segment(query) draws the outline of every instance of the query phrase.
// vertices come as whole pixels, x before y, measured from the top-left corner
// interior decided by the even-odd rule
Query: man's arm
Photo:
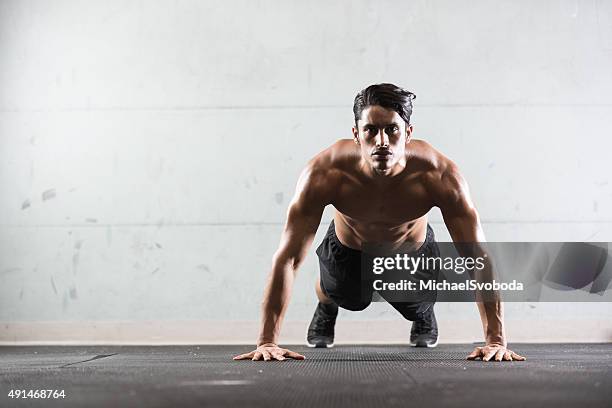
[[[486,266],[479,272],[478,280],[491,281],[493,276],[493,267],[482,244],[486,241],[480,222],[478,213],[471,199],[468,186],[455,165],[450,161],[446,168],[442,171],[434,189],[435,204],[440,208],[446,225],[460,255],[464,257],[484,257]],[[481,293],[477,292],[476,297],[485,339],[485,346],[476,348],[468,357],[468,359],[482,358],[485,362],[493,358],[498,361],[505,360],[524,360],[525,358],[507,349],[507,342],[505,334],[503,318],[503,307],[498,293],[488,292],[484,301]]]
[[[233,359],[272,360],[283,360],[287,357],[303,359],[302,355],[277,346],[278,339],[282,323],[290,298],[294,280],[297,271],[308,251],[320,222],[323,211],[326,205],[330,203],[332,191],[330,182],[329,171],[322,168],[315,163],[310,164],[302,173],[298,182],[295,194],[289,206],[285,227],[281,239],[279,247],[272,259],[272,268],[268,278],[263,298],[261,328],[256,350],[236,357]]]

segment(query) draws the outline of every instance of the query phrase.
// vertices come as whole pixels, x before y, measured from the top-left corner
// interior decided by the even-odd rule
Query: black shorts
[[[322,292],[340,307],[354,311],[364,310],[371,303],[374,291],[371,281],[362,279],[361,274],[362,251],[357,250],[344,246],[339,240],[336,234],[334,223],[332,220],[326,235],[316,251],[319,259],[320,271],[320,284]],[[397,302],[389,301],[389,303],[407,319],[412,321],[421,319],[426,312],[433,306],[434,302],[429,301],[413,302]],[[422,254],[427,257],[437,257],[440,253],[433,230],[428,223],[425,242],[412,254],[420,256]],[[381,297],[385,298],[384,293],[380,293]],[[437,275],[437,271],[433,271]]]

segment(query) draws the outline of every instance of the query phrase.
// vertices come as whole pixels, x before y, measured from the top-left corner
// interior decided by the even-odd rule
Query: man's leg
[[[361,281],[360,272],[361,252],[344,246],[338,239],[335,233],[334,223],[332,222],[322,242],[316,250],[319,260],[320,274],[315,287],[319,302],[308,330],[307,340],[310,347],[333,347],[335,322],[339,307],[354,311],[363,310],[371,303],[372,295],[372,287]]]
[[[380,292],[381,296],[397,310],[405,318],[413,322],[411,330],[410,340],[410,344],[417,347],[436,347],[438,340],[438,330],[436,318],[434,312],[434,306],[436,298],[436,292],[426,292],[424,296],[418,295],[400,300],[384,292]],[[440,250],[435,240],[435,235],[430,225],[428,225],[426,237],[425,241],[417,252],[411,255],[415,257],[421,256],[436,258],[440,256]],[[435,268],[430,270],[417,270],[413,275],[413,279],[422,280],[437,279],[439,274],[439,270]]]
[[[335,323],[338,312],[338,306],[324,292],[321,286],[320,277],[316,278],[315,291],[319,301],[316,309],[308,329],[307,342],[310,347],[323,348],[333,347],[335,332]]]
[[[315,287],[315,291],[320,303],[324,304],[328,304],[333,303],[332,299],[331,299],[325,294],[321,288],[320,279],[318,275],[316,280]]]
[[[422,302],[418,303],[398,302],[388,302],[405,318],[413,322],[411,330],[410,341],[411,345],[417,347],[436,347],[438,342],[438,328],[434,310],[435,302]]]
[[[437,322],[434,311],[434,305],[432,304],[429,310],[425,314],[423,318],[414,321],[411,329],[410,342],[411,345],[417,347],[436,347],[438,343],[438,329]]]

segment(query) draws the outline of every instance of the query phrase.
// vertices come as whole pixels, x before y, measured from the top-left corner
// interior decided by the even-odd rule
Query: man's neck
[[[372,167],[371,165],[363,160],[361,160],[359,168],[364,175],[369,179],[378,184],[383,185],[387,185],[394,182],[397,176],[401,174],[405,170],[406,166],[406,159],[402,159],[391,168],[384,171],[381,171]]]

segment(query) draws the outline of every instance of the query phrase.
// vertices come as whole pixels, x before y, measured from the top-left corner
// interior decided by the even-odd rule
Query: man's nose
[[[385,129],[380,129],[378,134],[377,137],[377,145],[382,146],[388,146],[389,144],[389,140],[388,136],[384,130]]]

